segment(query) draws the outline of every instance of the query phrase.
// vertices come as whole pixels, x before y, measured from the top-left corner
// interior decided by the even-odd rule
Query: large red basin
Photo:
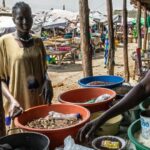
[[[104,88],[78,88],[80,89],[76,89],[65,92],[59,95],[58,99],[60,103],[76,104],[82,106],[86,108],[92,113],[97,112],[103,110],[107,110],[109,107],[110,102],[112,102],[112,101],[116,96],[116,92],[112,90]],[[104,94],[110,94],[111,96],[112,97],[102,102],[95,103],[89,104],[87,104],[83,103],[91,99],[96,98],[101,95],[103,95]]]
[[[44,105],[31,108],[27,110],[21,115],[16,118],[15,118],[14,122],[17,127],[27,131],[37,132],[42,133],[49,137],[50,141],[50,149],[53,150],[54,148],[59,146],[63,144],[64,143],[64,139],[69,135],[70,135],[74,138],[75,138],[78,131],[85,123],[89,121],[90,117],[90,113],[86,108],[76,105],[70,104],[72,105],[64,104],[53,104],[51,105]],[[38,119],[38,118],[47,116],[49,111],[56,111],[62,113],[80,113],[82,117],[82,121],[75,125],[72,125],[72,126],[60,129],[38,129],[30,128],[26,126],[27,122],[33,121],[34,119]]]

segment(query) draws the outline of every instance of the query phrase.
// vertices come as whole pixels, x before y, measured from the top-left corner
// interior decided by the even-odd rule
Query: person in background
[[[108,33],[107,33],[105,38],[105,42],[104,55],[104,66],[106,69],[108,59],[109,45]]]
[[[2,81],[2,92],[5,97],[4,102],[4,107],[6,115],[13,117],[22,111],[22,109],[27,109],[34,106],[39,105],[46,103],[50,104],[53,96],[53,90],[52,85],[47,73],[46,58],[46,52],[41,38],[35,36],[30,34],[30,30],[33,22],[31,9],[29,5],[23,2],[17,2],[12,9],[12,15],[14,23],[16,26],[16,32],[2,36],[0,39],[0,77]]]
[[[138,38],[137,32],[137,28],[135,26],[133,29],[133,39],[134,37],[136,44],[137,42],[137,36]]]
[[[142,26],[141,29],[141,34],[142,38],[144,38],[145,30],[144,26]]]
[[[104,30],[101,34],[100,40],[101,40],[102,44],[103,48],[105,44],[105,39],[106,35]]]

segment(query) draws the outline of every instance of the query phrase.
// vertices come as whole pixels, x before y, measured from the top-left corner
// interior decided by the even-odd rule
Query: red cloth
[[[67,46],[62,46],[57,48],[59,49],[57,50],[62,51],[70,51],[71,49],[71,47]]]

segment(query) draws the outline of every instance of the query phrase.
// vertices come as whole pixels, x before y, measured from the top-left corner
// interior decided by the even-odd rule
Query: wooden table
[[[44,43],[44,46],[51,46],[52,47],[59,46],[63,43],[58,42],[46,41],[42,42]]]

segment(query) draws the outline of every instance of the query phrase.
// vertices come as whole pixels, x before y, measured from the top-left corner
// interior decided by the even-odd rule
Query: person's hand
[[[51,103],[53,96],[53,88],[51,82],[51,81],[46,79],[44,82],[42,89],[41,95],[44,97],[45,103],[50,104],[51,104]]]
[[[83,142],[84,140],[88,140],[92,139],[94,135],[96,130],[99,129],[100,124],[98,120],[94,120],[92,121],[91,121],[85,124],[79,131],[77,137],[79,142]]]
[[[17,101],[18,100],[16,100],[13,98],[10,99],[10,104],[9,108],[8,112],[9,110],[9,114],[11,118],[14,118],[21,114],[23,111],[23,109]]]

